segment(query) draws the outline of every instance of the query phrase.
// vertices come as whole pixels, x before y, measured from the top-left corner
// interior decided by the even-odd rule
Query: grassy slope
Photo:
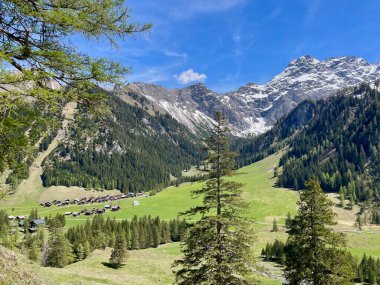
[[[274,216],[283,219],[288,211],[295,214],[296,208],[295,204],[298,196],[297,192],[272,187],[275,181],[272,169],[278,160],[279,155],[276,155],[239,170],[239,175],[232,178],[236,181],[243,183],[244,195],[246,199],[250,204],[248,215],[258,222],[266,222],[271,223]],[[191,190],[199,188],[203,186],[202,182],[181,184],[180,187],[170,187],[155,196],[132,199],[121,200],[117,202],[121,207],[121,210],[117,212],[108,212],[103,216],[107,217],[109,216],[119,219],[129,219],[136,215],[140,216],[144,215],[159,216],[163,219],[169,219],[176,218],[179,212],[197,204],[199,200],[191,198],[190,194]],[[41,216],[45,216],[50,214],[79,211],[84,206],[73,206],[44,208],[38,205],[39,200],[34,195],[30,198],[26,197],[16,207],[14,203],[6,203],[1,206],[13,215],[28,215],[32,209],[37,207]],[[67,217],[67,225],[72,226],[83,222],[88,218],[83,216],[77,218]],[[99,207],[103,207],[105,204],[92,204],[85,206],[86,208]],[[140,206],[132,206],[133,200],[140,200]],[[104,195],[104,193],[99,193],[99,196]],[[89,196],[94,195],[93,191]],[[55,198],[50,194],[51,199]]]
[[[91,285],[100,284],[124,284],[139,285],[172,284],[174,280],[174,276],[171,267],[173,260],[179,256],[179,244],[175,243],[161,246],[155,249],[150,249],[134,251],[130,251],[128,260],[123,268],[117,270],[107,267],[107,262],[112,250],[108,248],[103,251],[97,250],[90,255],[87,259],[81,262],[70,265],[63,269],[49,268],[44,268],[43,271],[46,276],[56,284],[70,284],[74,285],[85,284]],[[262,277],[258,278],[266,285],[276,285],[282,283]]]
[[[63,269],[43,269],[45,274],[50,277],[58,284],[110,284],[123,284],[122,280],[128,280],[128,284],[171,284],[173,277],[170,266],[175,257],[179,255],[179,245],[175,243],[157,248],[137,251],[132,251],[130,258],[124,268],[116,271],[105,266],[101,263],[107,262],[110,254],[109,250],[95,252],[92,256],[84,261],[71,265]],[[239,170],[239,174],[232,179],[244,183],[244,196],[250,203],[248,215],[256,220],[255,229],[257,234],[256,249],[257,257],[267,242],[272,242],[276,239],[286,240],[286,234],[284,228],[280,228],[280,232],[275,233],[271,232],[273,218],[277,217],[281,224],[287,212],[295,213],[298,193],[284,189],[272,187],[275,181],[272,169],[279,159],[279,153]],[[140,206],[133,206],[131,199],[120,201],[122,210],[115,213],[109,212],[104,216],[110,216],[119,219],[130,219],[135,214],[140,216],[147,214],[154,216],[158,215],[164,219],[176,218],[179,212],[197,204],[198,200],[191,199],[190,194],[191,190],[202,187],[202,182],[182,184],[178,187],[170,187],[154,196],[140,199]],[[352,253],[359,256],[364,253],[380,256],[380,227],[367,227],[363,233],[356,232],[345,218],[351,212],[339,211],[339,219],[343,222],[336,228],[347,232]],[[24,199],[23,205],[17,205],[12,214],[28,214],[33,207],[37,207],[39,201],[34,197],[30,199]],[[46,209],[38,206],[41,215],[52,213],[78,210],[82,208],[74,205],[63,208],[54,207]],[[277,275],[281,272],[269,263],[264,263],[264,270],[270,276]],[[72,226],[84,222],[87,218],[68,218],[67,225]],[[278,281],[263,278],[263,284],[282,284]],[[12,204],[6,204],[3,206],[11,212]]]

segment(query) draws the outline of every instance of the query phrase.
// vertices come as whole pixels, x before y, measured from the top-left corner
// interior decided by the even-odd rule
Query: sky
[[[285,68],[292,59],[305,55],[310,55],[320,60],[338,56],[355,56],[362,57],[372,64],[380,61],[380,0],[130,0],[125,3],[131,10],[131,21],[138,23],[152,23],[153,27],[149,32],[129,38],[119,43],[119,47],[115,50],[107,42],[89,42],[83,39],[77,41],[78,48],[93,56],[105,56],[131,67],[131,73],[127,75],[128,82],[142,82],[158,84],[170,88],[180,88],[198,82],[203,82],[211,89],[220,93],[235,90],[249,82],[264,84]]]

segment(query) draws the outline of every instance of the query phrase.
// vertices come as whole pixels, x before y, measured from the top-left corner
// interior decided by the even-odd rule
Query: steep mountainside
[[[307,101],[303,102],[286,117],[276,124],[271,131],[253,139],[238,139],[235,144],[235,149],[239,150],[238,164],[243,165],[248,164],[283,148],[288,149],[279,162],[283,169],[279,177],[279,185],[296,189],[302,189],[306,180],[312,177],[316,177],[321,181],[323,189],[330,192],[341,192],[357,201],[380,197],[378,178],[380,174],[380,95],[379,82],[370,85],[365,84],[342,91],[335,96],[315,102]]]
[[[235,135],[240,136],[263,133],[272,127],[276,121],[286,115],[302,101],[308,99],[315,100],[325,98],[340,89],[366,82],[372,82],[380,77],[380,64],[370,64],[360,57],[337,57],[320,61],[310,56],[304,56],[290,62],[286,69],[264,85],[249,83],[235,91],[220,95],[208,89],[205,85],[200,83],[181,89],[167,89],[157,85],[141,83],[130,83],[126,90],[116,89],[117,93],[124,98],[134,98],[142,104],[146,104],[158,111],[169,113],[174,119],[189,127],[194,133],[203,130],[212,120],[213,114],[217,111],[223,111],[227,116]]]
[[[140,108],[127,104],[115,96],[110,96],[111,116],[103,120],[88,117],[85,107],[80,107],[75,122],[69,130],[65,140],[60,143],[53,153],[45,160],[42,178],[44,186],[58,185],[73,186],[80,186],[88,188],[118,189],[127,192],[134,192],[154,189],[169,185],[172,176],[181,177],[181,171],[199,162],[201,158],[199,141],[191,132],[169,116],[160,114],[151,115]]]

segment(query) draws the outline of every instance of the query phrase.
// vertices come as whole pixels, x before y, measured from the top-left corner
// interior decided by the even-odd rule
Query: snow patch
[[[252,117],[251,117],[244,118],[244,120],[248,125],[249,123],[250,127],[246,129],[241,132],[241,135],[246,136],[244,135],[254,134],[258,134],[263,133],[270,129],[272,127],[266,125],[266,121],[263,117],[257,118]]]

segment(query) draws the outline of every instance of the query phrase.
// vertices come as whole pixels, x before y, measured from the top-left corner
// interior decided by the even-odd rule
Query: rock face
[[[217,111],[223,111],[228,119],[234,134],[240,136],[262,133],[271,128],[276,121],[287,114],[301,102],[306,99],[316,100],[326,97],[343,88],[365,82],[370,82],[380,78],[380,64],[371,64],[360,58],[351,56],[347,57],[336,57],[320,61],[310,56],[303,56],[290,62],[286,69],[264,85],[258,85],[254,83],[249,83],[235,91],[224,94],[218,94],[209,89],[205,85],[200,83],[181,89],[167,89],[157,85],[141,83],[129,83],[127,90],[117,90],[120,96],[133,97],[141,103],[143,101],[153,106],[154,110],[167,113],[180,122],[188,127],[194,132],[202,131],[212,123],[213,114]]]

